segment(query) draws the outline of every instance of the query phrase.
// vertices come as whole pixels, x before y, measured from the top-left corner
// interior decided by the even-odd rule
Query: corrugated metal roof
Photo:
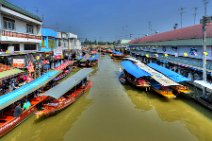
[[[203,38],[202,25],[203,24],[197,24],[199,25],[195,25],[179,29],[170,31],[157,34],[137,39],[131,41],[130,44],[134,44],[149,43],[161,42],[170,41],[174,41],[183,40],[181,41],[192,39],[201,39]],[[207,36],[208,38],[212,38],[212,23],[209,23],[207,26]]]
[[[27,16],[28,16],[32,18],[41,22],[42,22],[41,18],[40,17],[33,14],[15,5],[11,3],[6,0],[0,0],[0,2],[3,6],[15,11]]]
[[[63,81],[59,84],[57,85],[53,88],[44,93],[44,95],[53,97],[53,98],[57,99],[59,98],[73,88],[78,84],[85,78],[94,70],[90,68],[85,68],[81,70],[77,72],[77,73]]]
[[[10,69],[12,70],[8,70],[1,72],[0,73],[0,79],[6,78],[12,76],[25,72],[19,69]]]

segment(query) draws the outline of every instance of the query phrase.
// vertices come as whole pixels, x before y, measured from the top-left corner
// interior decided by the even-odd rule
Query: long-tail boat
[[[114,50],[111,55],[112,58],[118,59],[122,59],[126,57],[127,56],[122,53],[118,51],[116,51]]]
[[[35,113],[37,121],[39,119],[40,119],[51,116],[55,114],[64,109],[76,101],[81,95],[85,93],[91,88],[92,84],[92,82],[91,81],[87,81],[87,76],[94,70],[90,68],[84,68],[72,76],[71,76],[57,85],[55,87],[44,93],[44,95],[49,97],[47,101],[49,101],[47,103],[43,104],[43,106],[42,110]]]
[[[174,81],[178,83],[181,83],[191,81],[191,80],[173,71],[159,65],[154,63],[148,63],[150,64],[146,64],[150,67],[161,73],[169,78]],[[188,87],[181,84],[179,85],[171,86],[171,87],[175,92],[176,95],[181,94],[190,94],[192,92]]]
[[[91,55],[87,54],[83,56],[81,60],[79,60],[79,66],[82,67],[86,67],[88,63],[88,58],[89,60],[90,56]]]
[[[99,55],[97,54],[93,54],[93,56],[92,54],[88,60],[88,67],[92,67],[97,65],[98,63]]]
[[[176,96],[174,94],[172,89],[170,89],[172,85],[173,86],[177,86],[181,85],[168,78],[162,74],[156,71],[150,67],[146,65],[140,61],[136,59],[132,58],[125,58],[125,60],[128,60],[133,62],[139,67],[150,74],[151,74],[151,79],[147,79],[150,81],[151,89],[157,93],[163,96],[163,97],[170,98],[176,98]]]
[[[121,79],[127,79],[125,80],[134,86],[136,86],[136,87],[148,90],[149,87],[150,89],[150,84],[147,80],[147,77],[149,77],[152,75],[148,73],[147,72],[140,68],[130,61],[124,61],[122,62],[121,63],[122,68],[123,66],[124,72],[123,70],[124,74],[125,75],[121,75],[119,79],[121,83],[122,82],[125,82]]]
[[[50,81],[58,75],[61,72],[57,70],[53,70],[48,72],[36,79],[22,86],[15,90],[1,96],[0,97],[0,108],[1,112],[0,119],[0,137],[4,136],[6,134],[20,124],[37,110],[37,105],[38,105],[47,99],[47,96],[43,96],[37,95],[39,96],[34,97],[33,92],[34,92],[40,88],[43,87]],[[28,99],[28,100],[31,104],[31,107],[30,105],[29,109],[23,111],[19,116],[15,117],[14,114],[15,107],[14,107],[16,102],[19,101],[23,100],[27,95]]]
[[[69,74],[71,73],[71,69],[67,67],[70,67],[68,66],[73,65],[74,62],[72,61],[67,61],[65,62],[58,67],[54,69],[57,70],[62,71],[62,73],[52,80],[54,81],[58,81],[64,78]]]

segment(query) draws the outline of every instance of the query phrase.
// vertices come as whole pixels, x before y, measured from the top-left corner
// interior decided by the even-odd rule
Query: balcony
[[[2,30],[2,36],[13,37],[17,38],[21,38],[32,39],[41,40],[41,36],[37,36],[30,34],[21,33],[10,31]]]

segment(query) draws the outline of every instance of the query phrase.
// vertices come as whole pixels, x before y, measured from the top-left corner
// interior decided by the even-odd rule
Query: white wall
[[[21,33],[25,33],[29,34],[25,31],[27,31],[27,25],[28,23],[32,25],[33,25],[34,30],[33,33],[34,31],[33,35],[40,35],[40,33],[41,27],[36,25],[37,24],[30,23],[16,18],[9,16],[3,15],[2,13],[1,19],[2,23],[1,21],[2,25],[3,28],[3,17],[11,18],[11,19],[15,20],[15,30],[13,31]]]

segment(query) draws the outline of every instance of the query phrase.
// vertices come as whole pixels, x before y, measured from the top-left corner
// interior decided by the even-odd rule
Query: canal
[[[121,85],[118,79],[120,66],[118,60],[117,62],[110,59],[109,56],[101,57],[99,67],[90,78],[93,82],[93,86],[89,93],[84,95],[75,103],[55,116],[46,119],[39,122],[35,122],[35,116],[32,116],[19,126],[5,136],[0,140],[5,141],[21,141],[25,140],[30,141],[159,141],[157,140],[166,141],[208,141],[212,140],[212,113],[188,98],[180,98],[172,100],[166,100],[156,94],[146,93],[131,87]]]

